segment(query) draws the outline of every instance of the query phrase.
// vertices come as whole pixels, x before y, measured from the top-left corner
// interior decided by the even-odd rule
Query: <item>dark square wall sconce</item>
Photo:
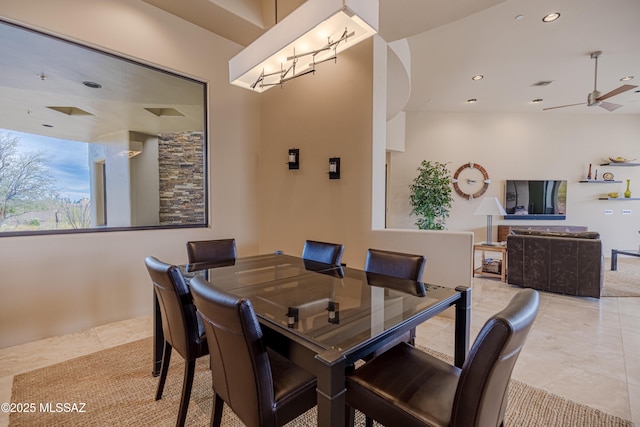
[[[336,157],[329,159],[329,179],[340,179],[340,158]]]
[[[300,150],[298,149],[289,149],[288,152],[288,166],[290,170],[297,169],[299,169],[300,163]]]

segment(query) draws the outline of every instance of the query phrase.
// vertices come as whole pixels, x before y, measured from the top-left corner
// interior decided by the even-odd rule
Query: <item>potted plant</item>
[[[410,186],[410,204],[412,208],[411,213],[419,217],[415,224],[421,229],[438,230],[444,230],[446,221],[449,216],[452,200],[451,175],[445,163],[427,161],[423,160],[418,168],[418,175]]]

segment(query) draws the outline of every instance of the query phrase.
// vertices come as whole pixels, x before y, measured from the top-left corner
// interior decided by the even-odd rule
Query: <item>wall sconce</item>
[[[329,159],[329,179],[340,179],[340,158],[336,157]]]
[[[287,317],[287,326],[290,328],[294,328],[296,325],[298,321],[299,317],[299,309],[294,307],[290,307],[288,308]]]
[[[329,300],[327,309],[328,311],[328,322],[331,323],[335,324],[339,324],[339,303],[331,301],[330,302]]]
[[[299,169],[300,163],[300,156],[299,149],[289,149],[288,154],[288,165],[290,170],[295,170]]]

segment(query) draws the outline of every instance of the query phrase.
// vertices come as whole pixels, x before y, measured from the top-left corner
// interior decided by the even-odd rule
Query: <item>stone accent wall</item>
[[[206,223],[205,211],[204,162],[203,132],[193,132],[191,133],[173,133],[161,134],[158,138],[160,209],[160,225],[183,224],[202,224]]]

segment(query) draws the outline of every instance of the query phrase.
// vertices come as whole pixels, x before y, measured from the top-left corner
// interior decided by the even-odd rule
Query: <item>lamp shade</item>
[[[378,28],[378,0],[308,0],[235,56],[229,62],[229,80],[232,84],[259,92],[263,92],[273,86],[310,71],[319,63],[332,58],[338,53],[375,34]]]
[[[474,215],[506,215],[506,212],[499,201],[497,197],[486,197],[482,199],[481,203],[478,207],[474,213]]]

